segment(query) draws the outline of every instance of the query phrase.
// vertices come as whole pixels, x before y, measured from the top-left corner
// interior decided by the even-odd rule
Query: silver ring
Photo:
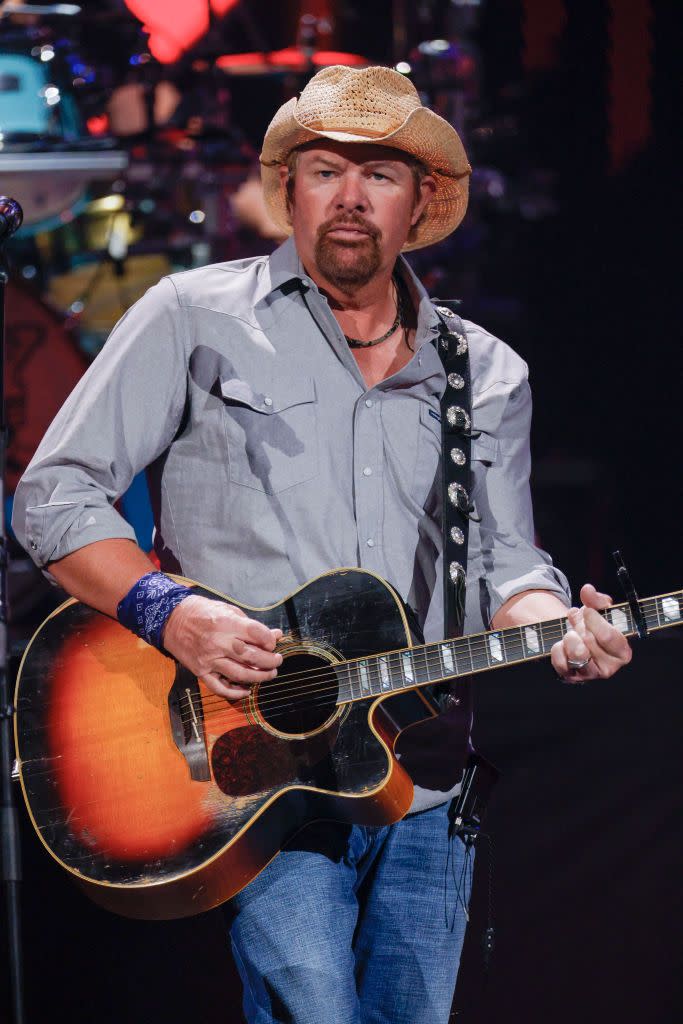
[[[569,666],[576,670],[584,669],[588,664],[591,660],[591,656],[583,661],[578,662],[573,660],[569,658],[567,660]]]

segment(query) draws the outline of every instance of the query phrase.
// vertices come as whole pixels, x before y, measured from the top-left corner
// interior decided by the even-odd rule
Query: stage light
[[[55,51],[51,45],[47,44],[40,48],[40,60],[43,62],[47,62],[53,59],[55,55]]]
[[[94,213],[103,213],[116,212],[124,208],[125,203],[125,199],[123,195],[110,194],[110,195],[93,200],[90,205],[89,212]]]
[[[197,209],[191,212],[188,217],[189,221],[194,224],[200,224],[204,222],[206,216],[204,211]]]
[[[400,61],[395,65],[395,70],[402,74],[406,75],[411,73],[412,69],[411,65],[405,61]]]
[[[53,106],[59,103],[61,99],[60,91],[57,86],[52,85],[45,86],[41,92],[48,106]]]

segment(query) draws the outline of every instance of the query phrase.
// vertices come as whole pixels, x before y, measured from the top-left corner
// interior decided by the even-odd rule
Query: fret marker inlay
[[[537,655],[541,650],[539,638],[536,629],[530,626],[526,626],[524,632],[527,647],[530,652]]]
[[[390,676],[387,659],[386,657],[381,657],[377,660],[379,661],[379,666],[381,685],[383,690],[389,690],[391,687],[390,680]]]
[[[629,629],[628,617],[622,608],[615,608],[610,610],[609,617],[614,627],[624,634],[628,633]]]
[[[661,606],[665,621],[674,621],[681,618],[681,611],[679,601],[673,597],[664,597],[661,602]]]
[[[499,635],[495,633],[491,633],[489,636],[489,647],[491,659],[496,662],[504,662],[504,657],[501,640]]]
[[[366,662],[362,661],[358,663],[359,672],[361,683],[361,691],[364,693],[370,693],[370,684],[368,668]]]
[[[402,655],[403,669],[405,678],[407,683],[410,683],[414,682],[414,676],[412,656],[409,652],[404,652]]]
[[[455,673],[455,667],[452,650],[450,644],[441,644],[441,651],[444,668],[447,673]]]

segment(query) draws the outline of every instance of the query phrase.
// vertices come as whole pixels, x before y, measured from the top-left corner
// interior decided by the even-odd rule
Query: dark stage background
[[[466,222],[451,240],[412,259],[435,295],[463,297],[462,313],[507,340],[529,363],[535,401],[533,486],[539,539],[578,589],[587,578],[619,599],[609,552],[620,546],[642,597],[682,586],[681,391],[679,250],[680,164],[675,158],[680,44],[674,3],[639,0],[498,0],[487,3],[348,3],[333,4],[337,48],[362,51],[374,61],[394,63],[397,10],[405,30],[405,55],[439,98],[438,69],[424,68],[414,48],[422,39],[462,37],[477,66],[476,84],[467,85],[466,145],[480,176]],[[681,751],[683,630],[672,629],[636,645],[633,664],[613,680],[573,689],[556,681],[547,665],[492,673],[477,680],[476,743],[503,772],[485,825],[493,838],[495,951],[487,977],[479,947],[488,907],[488,855],[482,843],[477,865],[472,917],[458,983],[454,1020],[469,1024],[570,1024],[669,1024],[681,1018]],[[118,919],[88,904],[43,850],[22,813],[28,1020],[240,1024],[239,994],[218,912],[190,921],[150,924]],[[282,94],[262,80],[251,89],[241,80],[232,89],[233,122],[253,148]],[[26,566],[14,585],[14,654],[52,600]],[[246,3],[272,49],[290,44],[297,6]],[[86,41],[93,63],[130,37],[92,24]],[[210,251],[216,260],[259,251],[260,241],[240,236]],[[11,254],[19,271],[31,254],[17,244]],[[234,50],[248,47],[231,21]]]

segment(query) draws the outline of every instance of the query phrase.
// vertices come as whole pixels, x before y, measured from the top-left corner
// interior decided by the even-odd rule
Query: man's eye
[[[319,176],[326,180],[331,179],[335,172],[329,169],[328,169],[318,171]]]
[[[374,180],[387,180],[387,175],[381,172],[372,172],[372,176]]]

